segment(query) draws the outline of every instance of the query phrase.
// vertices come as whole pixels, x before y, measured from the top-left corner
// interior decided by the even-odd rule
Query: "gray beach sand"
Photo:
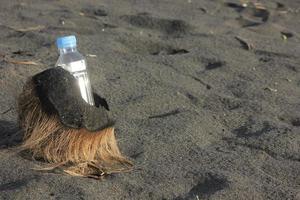
[[[0,6],[0,199],[170,199],[174,200],[223,199],[231,200],[236,199],[300,199],[300,24],[300,2],[295,0],[261,1],[261,5],[242,7],[239,1],[225,0],[91,0],[33,0],[24,1],[14,0],[2,0]],[[28,77],[54,65],[58,57],[55,41],[57,36],[76,34],[80,52],[86,56],[92,84],[96,91],[107,99],[116,120],[116,132],[121,151],[135,162],[135,168],[132,172],[112,175],[100,181],[57,173],[40,172],[31,169],[44,164],[15,153],[13,147],[20,145],[22,134],[17,125],[16,99]],[[26,65],[17,61],[33,61],[38,65]]]

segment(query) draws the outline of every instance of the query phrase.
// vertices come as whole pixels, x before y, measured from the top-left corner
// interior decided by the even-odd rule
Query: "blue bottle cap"
[[[69,35],[71,36],[65,36],[57,38],[56,43],[56,44],[59,50],[60,49],[65,48],[76,47],[76,37],[73,35]]]

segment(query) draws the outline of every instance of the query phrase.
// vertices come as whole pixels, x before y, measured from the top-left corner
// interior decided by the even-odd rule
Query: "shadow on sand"
[[[17,123],[9,121],[1,120],[0,121],[0,149],[10,148],[15,147],[20,145],[22,141],[23,133],[19,127]]]

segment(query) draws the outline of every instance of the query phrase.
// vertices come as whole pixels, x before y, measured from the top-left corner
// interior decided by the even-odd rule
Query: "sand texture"
[[[1,0],[0,5],[0,199],[98,199],[109,200],[134,199],[183,200],[214,199],[253,199],[257,200],[272,199],[300,199],[300,18],[300,0],[264,0],[259,4],[242,7],[239,1],[227,0],[25,0]],[[20,145],[22,134],[17,125],[16,99],[28,77],[55,65],[58,55],[55,43],[56,37],[68,34],[76,34],[80,52],[86,56],[92,84],[95,91],[108,100],[113,117],[117,120],[116,132],[120,148],[136,165],[131,173],[111,175],[102,180],[74,177],[57,172],[49,173],[32,170],[43,163],[21,154],[16,154],[13,147]]]

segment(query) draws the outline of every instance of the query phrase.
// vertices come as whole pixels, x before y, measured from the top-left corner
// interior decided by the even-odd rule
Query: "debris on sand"
[[[293,37],[293,33],[287,32],[281,32],[281,36],[283,40],[286,40],[292,37]]]
[[[16,60],[11,58],[7,58],[7,55],[2,53],[0,53],[0,58],[2,58],[2,60],[8,63],[16,64],[25,65],[34,65],[39,66],[42,64],[37,63],[39,62],[24,60]],[[13,53],[15,53],[14,51]]]
[[[37,62],[31,61],[20,61],[9,59],[4,60],[9,63],[15,64],[26,65],[34,65],[38,66],[39,64]]]
[[[85,56],[90,57],[94,58],[98,56],[94,54],[88,54]]]
[[[38,25],[38,26],[23,28],[8,27],[16,31],[21,32],[26,32],[35,31],[39,31],[45,29],[45,26],[41,25]]]
[[[240,37],[236,36],[235,39],[239,41],[243,48],[247,50],[252,50],[253,48],[253,44],[252,44],[244,39]]]
[[[268,10],[264,5],[260,3],[256,3],[245,1],[241,1],[241,3],[225,3],[225,6],[229,7],[233,9],[238,12],[240,16],[237,19],[240,23],[242,27],[246,27],[257,26],[267,22],[271,13]]]
[[[273,92],[277,92],[278,90],[273,88],[267,87],[265,87],[264,90],[267,90]]]

